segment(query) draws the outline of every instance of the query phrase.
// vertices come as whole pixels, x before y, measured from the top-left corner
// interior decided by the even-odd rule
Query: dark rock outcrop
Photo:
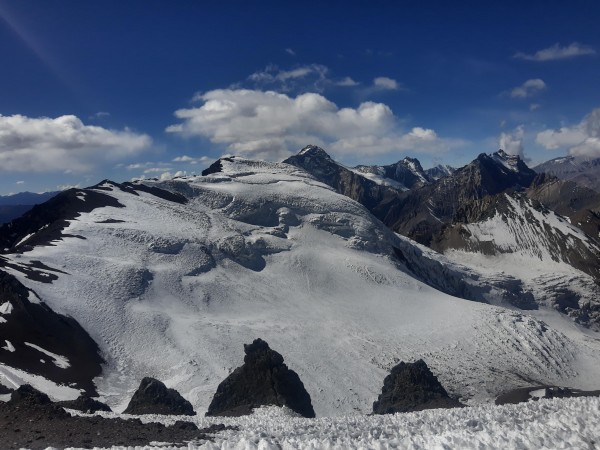
[[[75,400],[58,402],[57,404],[63,407],[80,411],[87,413],[94,413],[98,411],[102,411],[111,412],[111,408],[107,405],[86,395],[82,395]]]
[[[305,170],[318,180],[330,186],[340,193],[355,200],[364,205],[367,209],[371,210],[383,202],[389,202],[396,198],[399,191],[391,187],[380,185],[375,182],[344,167],[336,162],[320,147],[309,145],[301,150],[298,154],[286,159],[284,163],[290,164]]]
[[[591,391],[587,391],[565,387],[551,386],[533,386],[531,387],[518,388],[504,393],[498,396],[495,401],[495,405],[514,404],[530,401],[536,401],[540,399],[562,398],[581,397],[600,397],[600,390]]]
[[[85,330],[73,318],[56,313],[44,303],[35,301],[37,296],[29,290],[13,275],[0,270],[0,305],[9,304],[10,313],[0,315],[3,320],[0,325],[2,332],[2,344],[6,341],[10,342],[15,351],[7,350],[0,345],[0,363],[43,377],[57,383],[85,390],[86,394],[92,396],[97,395],[93,379],[101,374],[103,360],[100,355],[98,346]],[[38,348],[63,356],[69,363],[65,365],[58,364]],[[35,273],[35,267],[31,267],[32,273]]]
[[[385,378],[382,392],[373,405],[373,414],[389,414],[439,408],[451,408],[464,406],[459,402],[451,398],[423,360],[419,360],[414,363],[407,363],[401,362],[392,369],[390,374]]]
[[[233,159],[228,157],[224,157],[219,159],[213,163],[207,168],[201,172],[202,176],[206,176],[211,174],[216,173],[222,172],[223,169],[222,162],[224,160],[232,163]]]
[[[48,405],[52,404],[52,402],[48,396],[44,393],[39,391],[30,385],[26,384],[21,386],[12,393],[10,403],[13,405],[25,406]]]
[[[284,364],[284,359],[280,354],[270,348],[266,342],[257,338],[252,344],[244,345],[245,355],[243,365],[239,367],[219,385],[207,412],[206,416],[237,416],[251,414],[254,408],[268,405],[285,406],[305,417],[311,418],[315,416],[310,397],[298,375]]]
[[[138,389],[134,394],[129,404],[123,413],[136,415],[149,414],[180,415],[196,415],[190,402],[183,398],[176,390],[167,388],[162,382],[151,377],[147,377],[142,380]]]

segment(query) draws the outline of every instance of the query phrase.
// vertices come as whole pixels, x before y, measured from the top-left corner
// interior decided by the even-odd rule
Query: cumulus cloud
[[[596,157],[600,157],[600,108],[596,108],[583,119],[579,124],[570,127],[566,126],[553,130],[546,130],[539,133],[536,138],[536,142],[546,148],[551,150],[566,147],[571,155],[577,156]]]
[[[509,94],[511,98],[526,98],[531,97],[542,91],[546,89],[546,84],[542,79],[536,78],[538,79],[530,79],[526,81],[521,85],[512,89]]]
[[[176,111],[175,115],[181,122],[167,128],[167,132],[180,134],[188,137],[201,136],[216,144],[221,144],[231,153],[267,159],[280,159],[309,143],[323,146],[335,153],[363,155],[385,153],[410,150],[435,153],[464,144],[457,140],[442,139],[432,130],[416,127],[407,132],[402,130],[399,120],[388,106],[382,103],[363,102],[356,108],[340,108],[334,103],[318,93],[305,93],[295,97],[270,91],[239,89],[221,89],[207,92],[196,97],[201,106]]]
[[[399,83],[395,80],[391,78],[381,76],[383,77],[378,77],[373,80],[373,86],[378,89],[387,90],[398,90],[400,87]]]
[[[0,170],[16,172],[35,172],[58,171],[84,172],[103,164],[136,155],[149,148],[152,142],[150,136],[136,133],[128,129],[122,130],[112,130],[96,126],[84,125],[80,119],[72,115],[67,115],[54,118],[30,118],[22,115],[0,116]]]
[[[499,148],[504,150],[507,153],[513,155],[518,155],[522,160],[527,160],[524,154],[524,147],[523,142],[524,138],[525,130],[523,125],[519,125],[513,130],[509,132],[502,132],[499,137]]]
[[[595,55],[596,51],[591,47],[580,44],[576,42],[574,42],[567,46],[561,46],[557,43],[550,47],[538,51],[532,54],[528,54],[523,52],[518,52],[513,55],[514,58],[524,60],[541,62],[565,59],[588,55]]]

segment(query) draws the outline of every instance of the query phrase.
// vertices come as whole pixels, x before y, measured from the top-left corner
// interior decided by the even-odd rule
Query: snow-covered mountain
[[[597,329],[600,324],[599,284],[600,280],[598,242],[600,227],[600,196],[592,190],[545,175],[536,175],[519,157],[500,150],[490,155],[482,154],[468,165],[437,181],[403,192],[388,196],[378,204],[365,204],[373,214],[394,230],[444,254],[443,258],[437,253],[423,250],[419,256],[414,250],[398,249],[401,258],[412,257],[408,264],[414,276],[434,287],[452,295],[474,300],[513,305],[523,309],[529,309],[547,306],[568,314],[580,322]],[[299,164],[311,173],[315,172],[311,165]],[[475,227],[486,230],[478,234],[470,229]],[[349,195],[334,184],[328,183],[342,193]],[[298,164],[297,159],[290,159],[290,163]],[[566,217],[556,216],[553,209]]]
[[[600,276],[600,247],[597,242],[563,217],[558,215],[538,202],[530,199],[523,193],[504,193],[468,203],[457,212],[454,222],[445,228],[432,244],[432,248],[443,253],[452,260],[486,273],[501,273],[521,280],[523,290],[532,293],[535,304],[549,306],[567,314],[582,323],[598,328],[600,324],[600,290],[598,283]]]
[[[440,164],[433,167],[425,170],[426,174],[431,181],[436,181],[442,178],[452,175],[457,169],[449,165]]]
[[[594,190],[600,193],[600,158],[579,157],[571,156],[558,157],[538,165],[533,168],[537,173],[545,173],[556,176],[560,179],[575,182],[581,185]]]
[[[335,161],[321,148],[310,144],[304,148],[297,154],[283,161],[284,163],[293,165],[308,172],[319,181],[333,188],[338,192],[357,201],[371,210],[383,203],[393,200],[403,188],[399,186],[397,181],[389,179],[385,180],[380,176],[369,176],[355,169],[350,169]],[[202,173],[210,173],[210,169]]]
[[[524,313],[449,296],[414,278],[423,270],[448,285],[466,283],[458,273],[470,274],[474,293],[479,279],[475,270],[445,262],[442,256],[392,232],[358,203],[338,193],[303,170],[288,164],[256,162],[238,158],[224,158],[205,176],[159,182],[150,181],[120,184],[107,181],[90,188],[68,191],[29,213],[28,219],[1,230],[3,271],[15,277],[29,293],[57,314],[71,316],[97,344],[104,361],[102,374],[94,380],[98,392],[114,409],[123,408],[142,377],[152,376],[179,390],[201,415],[206,410],[217,386],[243,359],[243,345],[261,337],[283,356],[289,368],[297,372],[311,396],[317,416],[369,412],[388,370],[400,360],[413,361],[422,357],[449,392],[470,404],[487,402],[503,391],[534,382],[593,388],[600,377],[600,343],[586,330],[548,310],[544,322]],[[44,378],[28,376],[26,369],[16,370],[5,357],[7,350],[0,349],[0,383],[28,381],[57,398],[65,395],[49,372]],[[62,350],[49,344],[43,349],[60,360]],[[10,306],[2,305],[1,317],[10,320]],[[487,297],[500,294],[488,288]],[[11,342],[15,350],[23,343]]]
[[[422,167],[419,161],[414,158],[407,157],[394,164],[382,166],[366,166],[362,165],[354,167],[353,170],[380,184],[388,185],[400,190],[407,190],[422,186],[432,181]]]

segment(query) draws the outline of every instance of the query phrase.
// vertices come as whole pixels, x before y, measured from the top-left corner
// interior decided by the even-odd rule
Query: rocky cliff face
[[[530,185],[536,174],[523,163],[518,156],[508,155],[501,150],[491,155],[482,154],[471,163],[448,176],[423,187],[403,193],[396,198],[376,206],[372,212],[392,229],[418,242],[429,246],[434,236],[439,233],[445,224],[451,223],[458,209],[469,202],[506,191],[522,189]]]
[[[318,180],[332,187],[338,192],[359,202],[369,209],[373,209],[380,204],[396,197],[398,191],[392,187],[379,184],[352,171],[337,163],[321,148],[314,146],[307,146],[297,154],[285,160],[284,163],[290,164],[303,169],[312,175]]]

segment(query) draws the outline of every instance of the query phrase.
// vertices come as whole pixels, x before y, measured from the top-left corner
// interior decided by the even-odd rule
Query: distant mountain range
[[[582,157],[566,156],[553,159],[532,168],[539,173],[547,173],[555,176],[560,179],[575,182],[580,185],[594,190],[600,193],[600,158],[590,158]]]
[[[58,190],[54,192],[39,193],[24,192],[6,196],[0,196],[0,224],[8,222],[20,216],[37,204],[43,203],[58,194]]]

